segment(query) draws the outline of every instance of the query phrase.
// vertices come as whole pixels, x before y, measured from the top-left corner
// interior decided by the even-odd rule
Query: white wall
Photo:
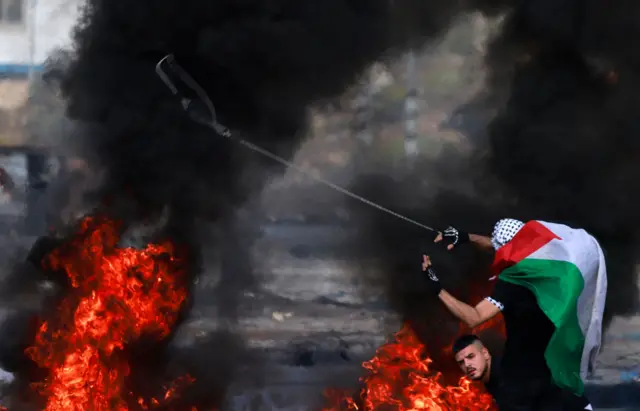
[[[35,26],[34,41],[34,63],[38,65],[43,63],[50,52],[56,48],[70,44],[70,34],[79,13],[79,7],[81,0],[24,0],[26,3],[25,24],[17,26],[11,26],[0,23],[0,65],[26,65],[31,64],[30,31],[33,21]]]

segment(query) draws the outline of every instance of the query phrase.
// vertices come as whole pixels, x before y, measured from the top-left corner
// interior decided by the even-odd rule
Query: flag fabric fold
[[[501,280],[529,288],[535,295],[539,306],[556,327],[545,352],[545,357],[555,383],[577,394],[582,394],[584,390],[583,380],[592,370],[601,345],[602,321],[607,289],[607,275],[604,254],[597,240],[584,230],[571,228],[565,225],[540,221],[530,221],[525,224],[511,241],[497,251],[492,268],[493,273]]]

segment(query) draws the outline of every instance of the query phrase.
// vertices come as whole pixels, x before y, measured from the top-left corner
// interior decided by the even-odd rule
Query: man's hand
[[[444,232],[439,232],[433,243],[443,242],[446,247],[449,251],[459,244],[467,243],[470,241],[470,237],[468,233],[459,230],[451,226],[450,226],[443,231]]]
[[[422,267],[422,271],[427,273],[427,277],[429,281],[429,288],[433,291],[436,296],[438,296],[442,290],[442,287],[437,276],[435,271],[432,266],[431,261],[429,256],[423,255]]]

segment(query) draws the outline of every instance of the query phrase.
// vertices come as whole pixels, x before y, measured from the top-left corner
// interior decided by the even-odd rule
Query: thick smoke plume
[[[640,194],[636,181],[640,173],[637,158],[640,152],[637,134],[638,81],[637,54],[629,45],[629,40],[640,37],[640,25],[625,16],[637,15],[639,6],[631,1],[607,5],[585,1],[523,1],[513,8],[505,8],[507,14],[500,31],[490,42],[485,60],[488,73],[486,89],[453,115],[464,119],[460,127],[477,147],[470,157],[448,152],[432,164],[419,164],[410,176],[399,181],[387,181],[378,175],[361,178],[354,185],[354,190],[366,196],[375,196],[381,203],[416,219],[442,229],[450,223],[466,231],[489,234],[496,220],[504,217],[557,221],[588,230],[599,240],[607,255],[609,275],[609,293],[605,315],[607,324],[614,315],[627,315],[636,311],[638,299],[636,268],[640,222],[636,207]],[[363,250],[380,257],[380,274],[372,276],[375,282],[385,284],[392,304],[407,320],[428,331],[422,334],[427,341],[440,337],[446,341],[456,330],[447,333],[444,325],[434,332],[433,319],[438,318],[446,324],[456,323],[427,292],[420,273],[420,254],[425,251],[433,255],[443,283],[472,304],[483,296],[486,273],[481,273],[483,265],[471,258],[482,258],[468,249],[450,255],[429,244],[433,235],[378,212],[357,207],[363,230]]]
[[[247,242],[234,239],[244,234],[234,233],[237,208],[261,188],[272,172],[271,163],[193,123],[153,72],[157,61],[171,52],[208,92],[216,107],[220,121],[253,142],[285,157],[291,157],[306,132],[308,108],[315,102],[339,95],[369,64],[378,59],[394,57],[408,47],[422,44],[428,37],[439,34],[458,13],[471,5],[464,2],[444,2],[367,0],[291,1],[141,1],[122,3],[103,0],[87,0],[75,34],[71,63],[58,66],[49,74],[58,81],[67,104],[67,114],[74,122],[70,146],[79,147],[102,178],[102,185],[93,195],[95,211],[136,226],[140,221],[150,223],[169,214],[160,236],[169,236],[188,257],[190,275],[199,275],[209,258],[203,252],[230,238],[225,250],[233,252],[237,261],[249,261]],[[251,269],[248,265],[227,264],[218,285],[218,313],[231,323],[237,319],[241,290],[257,285]],[[160,374],[172,364],[164,344],[151,350],[143,346],[138,374],[149,372]],[[198,403],[220,402],[236,361],[212,361],[216,375],[230,376],[219,382],[214,398],[198,399]],[[227,338],[220,346],[220,358],[227,360],[236,340]],[[217,223],[224,233],[214,240],[204,234],[210,231],[210,223]],[[199,378],[202,384],[212,383],[210,378]],[[189,303],[181,318],[188,317]],[[32,261],[37,267],[42,257]]]
[[[640,37],[640,24],[624,17],[638,13],[640,5],[625,1],[608,8],[595,2],[579,2],[539,2],[516,11],[506,25],[502,36],[491,45],[487,60],[493,75],[490,84],[495,84],[497,76],[507,69],[513,73],[509,96],[498,116],[489,124],[488,135],[492,154],[489,160],[490,169],[540,218],[561,221],[590,230],[601,242],[606,252],[609,272],[609,292],[606,316],[631,314],[639,307],[635,265],[640,231],[640,219],[635,207],[640,197],[636,181],[640,173],[636,159],[640,151],[637,139],[636,109],[638,98],[635,92],[640,77],[636,67],[638,54],[626,45],[623,39]],[[510,55],[511,64],[499,63]]]
[[[216,107],[220,121],[263,147],[289,158],[305,134],[307,110],[311,103],[340,94],[368,64],[386,54],[390,55],[441,31],[463,6],[457,2],[377,1],[263,2],[142,1],[123,7],[112,2],[95,0],[87,2],[75,36],[75,57],[64,74],[62,89],[68,103],[68,114],[82,126],[74,146],[90,147],[99,166],[106,169],[106,181],[101,191],[109,211],[134,220],[169,206],[173,229],[184,231],[183,237],[193,239],[196,219],[218,221],[233,218],[235,207],[260,188],[269,175],[263,167],[273,164],[193,123],[154,73],[155,64],[167,53],[172,53],[208,92]],[[259,171],[249,179],[243,174],[250,169]],[[230,283],[247,285],[247,281],[234,281]]]
[[[261,187],[271,173],[266,161],[192,123],[153,72],[156,62],[169,52],[205,87],[215,104],[220,121],[265,148],[289,158],[303,138],[310,104],[340,94],[370,62],[391,57],[440,33],[461,12],[475,9],[495,13],[512,3],[506,0],[468,1],[379,0],[263,1],[140,0],[126,3],[103,0],[88,0],[74,38],[74,59],[63,74],[62,89],[68,104],[68,115],[80,124],[74,145],[90,150],[97,166],[105,169],[105,182],[100,191],[102,210],[130,222],[158,213],[167,205],[171,211],[167,233],[191,251],[194,274],[202,268],[200,221],[219,222],[233,220],[235,208]],[[491,221],[509,210],[514,216],[561,219],[592,229],[620,264],[629,263],[638,225],[631,205],[637,194],[633,191],[634,157],[635,56],[629,39],[636,35],[634,22],[624,17],[636,15],[631,3],[598,5],[577,1],[524,1],[511,16],[501,36],[494,41],[487,60],[493,74],[489,95],[481,104],[495,104],[502,109],[489,128],[490,157],[469,171],[494,170],[498,188],[505,182],[518,201],[514,208],[507,202],[478,201],[457,193],[430,199],[424,206],[408,198],[404,208],[424,211],[424,221],[440,224],[450,221],[470,230],[489,230]],[[366,240],[369,250],[386,249],[380,266],[399,279],[415,274],[417,266],[408,262],[418,257],[406,247],[412,238],[424,240],[424,233],[405,233],[401,222],[384,220],[387,216],[362,214],[367,226],[379,234]],[[256,283],[249,269],[222,274],[245,277],[220,282],[229,287],[226,297],[239,295],[238,290]],[[408,300],[394,299],[396,308],[407,314],[421,308],[419,286]],[[612,271],[611,291],[630,288],[631,270]],[[609,65],[618,71],[618,83],[612,86],[605,81]],[[622,305],[611,312],[624,312],[635,295],[617,296]],[[236,299],[224,298],[225,312],[235,314]],[[396,284],[391,289],[396,296],[407,291]],[[505,73],[513,75],[511,84],[500,83]],[[382,243],[388,236],[400,239],[394,244]],[[246,170],[261,170],[245,180]],[[402,186],[390,181],[387,188]]]

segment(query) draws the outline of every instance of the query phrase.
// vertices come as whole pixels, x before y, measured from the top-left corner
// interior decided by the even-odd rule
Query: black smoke
[[[606,253],[609,275],[609,291],[605,314],[606,325],[614,316],[634,314],[639,306],[636,268],[640,229],[640,216],[637,212],[640,144],[638,138],[638,55],[628,40],[640,37],[640,25],[628,16],[637,15],[639,6],[631,1],[605,5],[589,1],[522,1],[504,9],[507,13],[499,32],[489,43],[485,62],[488,76],[485,89],[451,116],[464,119],[456,127],[466,134],[476,148],[470,157],[447,152],[434,162],[421,161],[410,174],[392,182],[386,176],[369,176],[358,179],[353,186],[354,190],[412,218],[440,229],[452,224],[463,230],[488,235],[497,219],[506,217],[555,221],[586,229],[598,239]],[[377,286],[384,285],[393,307],[418,329],[425,342],[434,344],[437,354],[456,331],[455,321],[428,292],[424,279],[420,278],[420,254],[432,253],[444,284],[465,300],[475,304],[486,292],[487,266],[482,256],[467,248],[452,254],[433,246],[431,233],[379,212],[354,205],[363,234],[358,248],[379,257],[380,272],[367,277]],[[434,318],[444,324],[433,328]]]
[[[638,54],[626,45],[623,39],[636,38],[640,35],[640,26],[625,17],[640,11],[636,3],[623,2],[611,8],[592,2],[566,3],[559,10],[530,7],[515,13],[505,30],[512,38],[511,53],[528,56],[524,62],[512,62],[510,68],[513,73],[510,95],[499,115],[489,124],[488,135],[492,154],[489,160],[490,169],[541,218],[560,221],[587,229],[598,238],[606,252],[609,272],[609,288],[607,316],[633,314],[639,305],[635,265],[640,231],[640,218],[634,206],[640,198],[636,182],[640,172],[636,159],[640,153],[640,145],[635,137],[638,129],[636,110],[638,97],[635,92],[640,80],[637,68]],[[490,47],[488,61],[503,52],[507,39],[495,43]],[[499,66],[494,70],[505,70]]]
[[[640,78],[637,68],[638,56],[623,39],[637,38],[640,34],[640,25],[625,17],[639,12],[638,4],[624,1],[610,8],[589,1],[527,2],[512,12],[501,33],[490,45],[486,61],[489,72],[489,93],[478,97],[474,104],[496,104],[499,108],[498,115],[489,122],[486,134],[488,149],[487,168],[517,197],[521,208],[536,218],[562,222],[588,230],[598,239],[606,252],[609,274],[609,292],[606,317],[633,314],[638,308],[636,269],[640,218],[634,207],[640,195],[636,182],[640,172],[636,161],[640,148],[636,135],[638,128],[636,109],[639,101],[635,91]],[[505,86],[499,78],[509,73],[510,82]]]
[[[71,145],[89,152],[97,166],[105,170],[105,184],[99,189],[105,211],[123,219],[136,221],[169,205],[174,228],[184,230],[183,238],[197,237],[206,223],[232,220],[238,206],[259,190],[271,175],[282,170],[270,160],[262,158],[192,122],[154,72],[156,62],[170,52],[206,90],[213,101],[220,121],[253,142],[284,157],[290,157],[305,135],[308,109],[314,102],[338,95],[374,60],[395,55],[405,48],[441,31],[464,5],[460,2],[386,1],[337,0],[318,2],[275,1],[184,1],[144,1],[124,6],[97,0],[87,2],[74,37],[74,58],[60,77],[68,115],[80,125]],[[230,297],[239,295],[237,288],[252,287],[256,282],[247,268],[229,275],[246,277],[221,281],[233,286],[224,292],[222,311],[230,311]],[[240,252],[236,258],[248,261]]]
[[[478,159],[479,167],[468,172],[493,175],[505,196],[494,202],[454,192],[430,198],[438,192],[432,187],[405,202],[406,212],[440,226],[451,221],[471,230],[486,231],[494,219],[508,211],[514,216],[571,219],[608,241],[609,250],[625,250],[635,240],[632,184],[634,80],[633,48],[627,40],[634,34],[633,3],[599,5],[584,1],[460,1],[387,0],[263,1],[142,0],[131,2],[88,0],[74,35],[74,59],[61,75],[68,116],[80,124],[73,146],[82,146],[105,172],[105,183],[100,187],[101,211],[132,222],[170,207],[171,217],[168,233],[191,250],[195,267],[201,268],[204,226],[234,219],[235,209],[259,189],[274,171],[270,163],[192,123],[154,73],[154,65],[169,52],[205,87],[217,109],[220,121],[259,145],[289,158],[302,140],[307,124],[307,109],[315,102],[338,95],[374,60],[392,57],[441,33],[459,13],[477,8],[492,14],[517,3],[502,34],[493,42],[487,61],[492,74],[487,102],[501,108],[488,130],[490,157]],[[403,283],[405,273],[415,271],[411,249],[425,240],[424,232],[409,232],[378,214],[365,222],[379,236],[367,238],[369,249],[385,249],[380,267]],[[220,282],[232,288],[224,296],[239,296],[238,288],[255,286],[256,280],[248,268],[224,272],[223,276],[245,276]],[[418,285],[408,299],[394,298],[395,307],[407,314],[420,308],[423,295]],[[377,187],[379,193],[403,187],[415,191],[417,186],[391,182]],[[236,315],[237,298],[224,298],[224,312]],[[618,84],[607,84],[609,64],[619,70]],[[628,271],[612,272],[612,278],[629,279]],[[246,247],[239,247],[237,259],[248,259]],[[248,181],[243,175],[248,169],[259,170]],[[521,54],[527,55],[528,63],[520,67]],[[627,308],[632,295],[620,300]],[[407,179],[422,184],[417,175]],[[409,292],[403,286],[395,295]]]
[[[241,292],[259,284],[252,272],[244,230],[237,231],[237,211],[278,169],[270,162],[192,122],[154,72],[156,62],[171,52],[205,89],[215,104],[221,122],[252,142],[289,159],[304,137],[308,122],[307,111],[313,103],[340,95],[372,61],[396,56],[408,47],[418,45],[444,30],[455,16],[470,5],[463,1],[431,2],[412,0],[247,1],[147,0],[126,3],[101,0],[89,0],[83,5],[81,18],[74,32],[71,61],[53,65],[47,77],[59,85],[73,129],[65,142],[86,158],[103,183],[86,198],[93,212],[122,220],[128,225],[155,218],[168,208],[169,220],[161,235],[170,237],[189,257],[189,272],[195,276],[207,268],[208,250],[222,249],[228,260],[230,254],[241,264],[225,263],[214,299],[223,322],[234,323],[238,318]],[[193,388],[198,404],[218,403],[234,374],[236,353],[242,345],[232,338],[220,337],[205,345],[219,361],[205,361],[218,366],[198,367],[224,377],[215,381],[216,389],[200,391],[198,383],[209,385],[214,380],[200,376]],[[172,354],[167,341],[155,347],[132,348],[136,361],[133,386],[147,374],[172,375],[172,358],[178,357],[186,365],[199,356],[197,347]],[[208,235],[215,224],[223,233],[215,238]],[[57,226],[57,235],[64,244],[66,231]],[[150,388],[143,384],[136,389],[146,393]],[[181,317],[188,318],[191,301]],[[74,224],[66,218],[58,224]],[[34,266],[40,269],[42,261],[35,261]],[[200,398],[209,391],[211,398]]]

